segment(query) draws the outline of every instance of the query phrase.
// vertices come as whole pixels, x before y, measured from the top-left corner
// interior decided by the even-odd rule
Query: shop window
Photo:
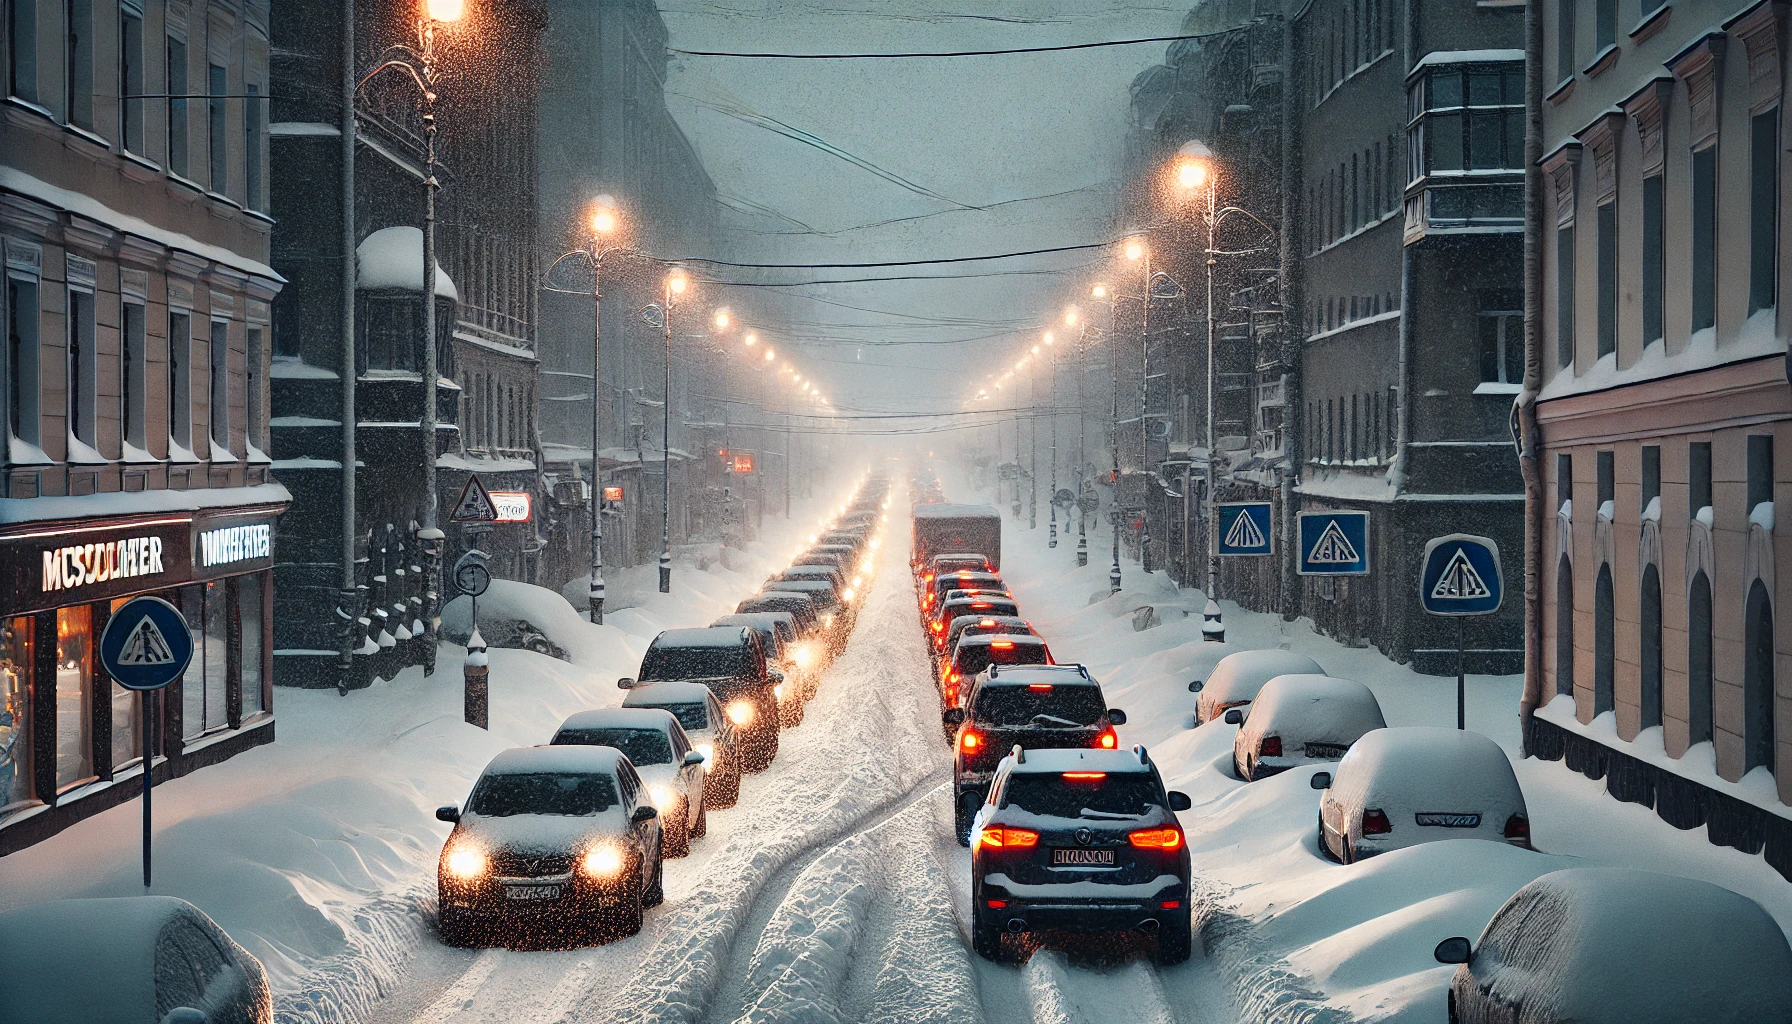
[[[1663,339],[1664,305],[1664,178],[1659,172],[1644,179],[1642,185],[1642,213],[1641,294],[1643,340],[1645,344]]]
[[[1716,211],[1716,148],[1712,144],[1692,154],[1692,199],[1691,280],[1692,330],[1696,331],[1715,326]]]
[[[1595,584],[1594,689],[1594,714],[1600,714],[1614,709],[1615,646],[1615,607],[1612,575],[1609,565],[1601,565]]]
[[[37,77],[37,4],[36,0],[7,0],[10,78],[9,83],[10,95],[34,104],[38,100]]]
[[[116,773],[140,762],[142,751],[142,715],[143,698],[141,693],[127,689],[114,682],[111,686],[111,769]],[[130,598],[118,598],[109,603],[114,614],[127,603]]]
[[[34,799],[31,729],[32,620],[29,616],[0,620],[0,814]]]
[[[1689,586],[1688,599],[1688,719],[1689,745],[1712,740],[1714,656],[1711,582],[1703,571],[1698,571]]]
[[[211,191],[220,195],[227,195],[228,179],[227,169],[226,98],[228,93],[226,68],[218,65],[208,65],[207,140],[210,179],[209,184]]]
[[[263,575],[244,576],[238,583],[239,614],[241,633],[241,706],[240,719],[244,720],[264,710],[262,665],[265,646],[263,610]]]
[[[7,347],[5,365],[8,414],[12,437],[34,445],[40,440],[40,366],[39,324],[40,316],[39,279],[35,275],[12,269],[10,264],[14,256],[14,245],[7,246],[9,264],[6,286]]]
[[[94,126],[94,72],[95,46],[93,0],[68,0],[65,62],[68,123],[90,131]]]
[[[1750,313],[1774,307],[1777,270],[1777,237],[1780,226],[1777,213],[1778,185],[1779,108],[1775,107],[1753,116],[1751,137],[1750,224]]]
[[[139,154],[144,154],[144,132],[143,99],[139,98],[145,92],[143,32],[143,14],[141,8],[130,0],[122,0],[120,7],[120,55],[119,70],[121,101],[120,107],[121,137],[126,150]]]
[[[209,406],[212,450],[228,455],[230,451],[229,402],[230,395],[229,349],[229,321],[214,320],[210,323]]]
[[[207,647],[201,626],[205,621],[205,586],[199,585],[181,588],[175,603],[194,634],[195,646],[192,657],[181,679],[181,734],[184,741],[192,741],[204,735],[209,730],[206,718],[206,661]]]
[[[1663,654],[1661,589],[1659,572],[1655,564],[1648,564],[1643,571],[1640,599],[1640,647],[1639,651],[1640,677],[1639,701],[1640,707],[1640,729],[1662,725],[1662,662]]]
[[[71,461],[86,461],[96,455],[97,347],[95,316],[95,297],[92,289],[70,287],[67,319],[67,413],[69,434],[88,452],[70,451]],[[77,454],[87,458],[76,458]]]
[[[1772,601],[1764,584],[1757,578],[1750,588],[1745,611],[1744,726],[1745,771],[1763,765],[1771,772],[1775,769],[1775,733],[1774,710],[1775,699],[1774,634]]]
[[[146,429],[147,373],[146,305],[140,300],[126,299],[121,309],[121,372],[120,376],[121,414],[125,442],[141,451],[147,451]]]
[[[57,638],[55,692],[56,714],[56,783],[59,790],[94,777],[93,764],[91,701],[93,678],[93,641],[90,606],[79,605],[56,610],[55,614]]]
[[[170,34],[166,41],[165,67],[166,71],[164,92],[170,97],[167,101],[168,169],[170,173],[184,178],[190,176],[189,149],[188,101],[185,97],[189,92],[187,43],[185,38]],[[178,27],[170,23],[171,32]]]

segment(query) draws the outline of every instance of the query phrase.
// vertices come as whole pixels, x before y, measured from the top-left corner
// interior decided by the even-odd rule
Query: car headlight
[[[694,744],[694,749],[703,755],[704,759],[702,767],[706,774],[710,770],[714,762],[714,749],[713,744],[705,743]]]
[[[815,651],[813,645],[808,643],[803,643],[795,646],[793,654],[796,665],[800,668],[809,668],[815,661]]]
[[[467,880],[482,876],[488,871],[490,864],[489,857],[482,851],[467,845],[461,845],[450,851],[445,862],[448,873],[456,878]]]
[[[833,625],[835,618],[834,614],[830,613],[823,617],[823,621],[824,627],[830,627]]]
[[[663,813],[674,805],[675,799],[673,792],[667,787],[655,784],[648,787],[651,801],[657,810]]]
[[[755,715],[755,710],[752,704],[745,700],[736,700],[727,705],[726,712],[729,718],[735,725],[744,727],[749,725],[753,722]]]
[[[786,684],[780,683],[773,686],[774,694],[777,699],[781,701],[786,697]]]
[[[626,860],[622,850],[614,844],[606,843],[592,848],[586,852],[581,860],[582,870],[588,875],[600,878],[612,878],[619,874],[624,868]]]
[[[851,582],[851,587],[855,589],[862,585],[862,571],[861,574],[855,576]]]
[[[842,598],[845,602],[850,603],[856,598],[856,590],[852,587],[847,587],[842,594]]]

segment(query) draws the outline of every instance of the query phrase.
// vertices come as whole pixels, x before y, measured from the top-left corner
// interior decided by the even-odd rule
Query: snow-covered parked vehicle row
[[[1234,739],[1234,771],[1240,778],[1252,782],[1300,765],[1337,761],[1366,732],[1387,727],[1382,711],[1372,691],[1359,682],[1322,675],[1300,674],[1278,676],[1267,682],[1247,710],[1233,709],[1224,712],[1223,721],[1241,725]]]
[[[1483,839],[1530,848],[1530,825],[1525,800],[1508,757],[1494,741],[1480,733],[1435,727],[1380,728],[1362,735],[1343,756],[1334,773],[1316,772],[1311,784],[1325,791],[1319,806],[1318,839],[1322,852],[1347,864],[1391,850],[1448,839]]]

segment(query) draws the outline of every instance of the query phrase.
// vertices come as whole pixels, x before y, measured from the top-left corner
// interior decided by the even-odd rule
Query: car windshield
[[[744,676],[751,674],[750,653],[745,646],[657,647],[649,648],[644,657],[639,678],[644,681],[655,681]]]
[[[613,778],[606,774],[582,773],[491,774],[481,779],[469,802],[471,811],[480,816],[502,817],[516,815],[557,815],[586,816],[606,810],[618,803],[617,791]]]
[[[634,728],[590,728],[586,729],[562,729],[551,742],[556,745],[591,745],[612,747],[622,752],[637,766],[670,763],[672,759],[670,739],[664,732],[656,729]]]
[[[998,647],[993,644],[973,644],[960,647],[955,658],[956,670],[963,676],[975,675],[991,664],[1004,665],[1031,665],[1048,663],[1046,648],[1043,644],[1011,643],[1007,647]]]
[[[1141,816],[1166,803],[1160,786],[1154,777],[1144,771],[1118,774],[1089,773],[1016,773],[1011,776],[1003,795],[1001,807],[1014,807],[1040,816],[1073,818],[1131,818]],[[1070,777],[1077,774],[1089,777]]]
[[[633,706],[656,707],[670,712],[687,731],[708,729],[708,718],[706,704],[701,702],[660,705],[629,705]]]
[[[1060,685],[1043,691],[1021,686],[985,686],[975,695],[971,718],[977,723],[992,727],[1085,729],[1097,725],[1105,712],[1100,689],[1091,685]]]

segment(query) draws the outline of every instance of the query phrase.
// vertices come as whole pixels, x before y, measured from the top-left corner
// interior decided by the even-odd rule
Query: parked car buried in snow
[[[1222,718],[1230,723],[1236,715],[1243,723],[1234,738],[1234,771],[1243,780],[1255,781],[1297,766],[1340,760],[1351,745],[1365,733],[1387,727],[1375,695],[1360,682],[1321,675],[1280,675],[1268,681],[1248,708],[1227,710]]]
[[[742,759],[737,732],[712,691],[699,682],[662,682],[639,685],[630,689],[622,704],[624,708],[661,708],[676,717],[695,750],[705,757],[702,767],[705,777],[702,795],[705,809],[732,808],[738,797]]]
[[[667,710],[646,708],[614,708],[576,713],[563,722],[550,742],[554,745],[578,744],[615,748],[627,757],[647,787],[648,797],[661,816],[664,855],[670,859],[688,855],[692,839],[706,834],[706,813],[703,800],[705,755],[695,749],[675,716]]]
[[[1304,655],[1277,649],[1239,651],[1220,660],[1206,679],[1190,682],[1189,689],[1197,694],[1195,725],[1220,720],[1227,709],[1248,705],[1267,682],[1276,676],[1291,674],[1326,674],[1318,664]]]
[[[533,937],[560,929],[594,930],[611,938],[639,933],[645,909],[663,901],[661,821],[638,774],[625,756],[613,748],[571,745],[513,748],[494,756],[476,783],[464,809],[447,805],[436,810],[438,819],[455,823],[438,862],[439,930],[444,943],[461,947],[517,934]]]
[[[1530,829],[1525,801],[1507,755],[1495,742],[1480,733],[1435,727],[1402,727],[1372,730],[1354,742],[1338,764],[1335,773],[1316,772],[1311,784],[1325,790],[1319,806],[1318,841],[1322,853],[1346,863],[1387,851],[1446,839],[1483,839],[1530,848]]]
[[[1745,1024],[1792,1020],[1792,951],[1780,926],[1757,902],[1703,880],[1617,868],[1569,868],[1542,875],[1519,890],[1497,911],[1474,944],[1464,937],[1445,939],[1435,950],[1439,962],[1458,964],[1447,995],[1450,1024]]]
[[[757,631],[746,627],[709,627],[666,630],[657,635],[644,654],[638,677],[619,679],[618,686],[626,690],[642,683],[672,681],[697,681],[712,689],[737,732],[744,772],[760,772],[770,765],[778,750],[779,712],[775,688],[783,676],[769,665]]]

